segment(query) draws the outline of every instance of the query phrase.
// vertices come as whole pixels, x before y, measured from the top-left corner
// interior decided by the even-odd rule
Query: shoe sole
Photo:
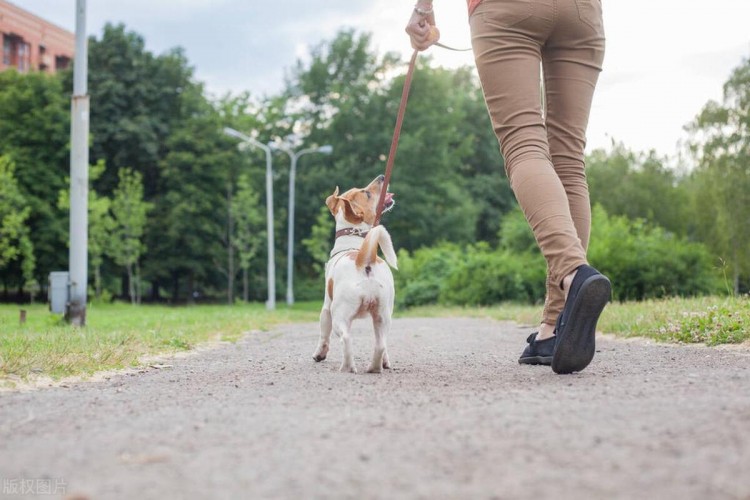
[[[551,365],[553,357],[551,356],[530,356],[532,357],[519,358],[519,364],[538,365]]]
[[[557,334],[558,338],[553,355],[551,365],[554,372],[560,374],[567,374],[583,370],[593,359],[595,351],[595,335],[597,322],[601,313],[611,296],[611,283],[605,276],[598,274],[588,278],[581,286],[569,313],[567,322]]]

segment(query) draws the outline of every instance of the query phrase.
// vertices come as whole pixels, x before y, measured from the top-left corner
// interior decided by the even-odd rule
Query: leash
[[[389,185],[399,139],[410,88],[418,54],[419,51],[415,49],[412,55],[406,75],[392,140],[386,166],[384,181],[377,206],[375,221],[373,227],[379,225],[383,210],[387,189]],[[448,50],[457,51],[468,51],[472,50],[471,48],[465,49],[458,49],[447,46],[440,43],[433,44]]]
[[[474,50],[470,47],[471,48],[464,48],[460,49],[445,45],[439,42],[437,42],[432,45],[434,45],[440,47],[444,49],[452,51],[461,52],[469,51]]]
[[[375,220],[373,227],[379,225],[384,205],[387,190],[390,180],[400,135],[401,128],[405,112],[409,92],[418,54],[418,50],[414,50],[409,65],[405,80],[398,112],[393,136],[387,161],[383,186],[381,190],[376,212]]]

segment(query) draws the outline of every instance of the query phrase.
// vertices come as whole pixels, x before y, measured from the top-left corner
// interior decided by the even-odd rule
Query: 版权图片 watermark
[[[2,478],[0,484],[0,493],[3,495],[65,495],[67,488],[67,484],[64,478]]]

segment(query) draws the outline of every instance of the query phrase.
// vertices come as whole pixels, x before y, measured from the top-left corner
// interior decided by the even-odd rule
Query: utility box
[[[50,310],[52,313],[63,314],[66,312],[66,308],[69,301],[69,274],[66,270],[65,272],[51,272],[49,276],[48,297]]]

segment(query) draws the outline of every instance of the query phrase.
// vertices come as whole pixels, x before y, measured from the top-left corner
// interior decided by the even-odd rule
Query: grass
[[[86,328],[73,328],[62,322],[59,316],[51,314],[44,305],[25,306],[0,305],[0,385],[13,385],[13,380],[23,380],[35,376],[46,376],[55,379],[72,375],[86,375],[101,371],[142,365],[144,356],[173,353],[191,349],[199,344],[217,340],[234,342],[247,332],[254,330],[266,330],[282,323],[317,320],[320,304],[316,302],[297,303],[291,309],[281,304],[276,311],[268,312],[262,304],[223,306],[170,307],[145,305],[136,307],[125,304],[89,304]],[[679,298],[627,303],[613,303],[606,308],[599,323],[599,330],[626,337],[641,336],[667,342],[718,344],[750,342],[750,296],[733,298],[711,297],[685,299]],[[540,310],[538,306],[503,304],[498,306],[469,308],[430,306],[397,312],[397,317],[444,317],[448,316],[485,317],[533,325],[538,321]],[[19,325],[19,308],[27,311],[27,322]]]
[[[318,316],[317,305],[301,304],[292,308],[281,306],[271,313],[261,304],[226,306],[173,307],[144,305],[136,307],[126,304],[90,304],[87,311],[87,327],[73,328],[64,323],[58,315],[50,314],[45,305],[23,306],[0,305],[0,379],[11,377],[24,379],[33,374],[42,374],[56,379],[64,376],[91,374],[98,371],[136,366],[141,365],[143,356],[178,352],[188,350],[201,343],[214,340],[235,341],[244,333],[253,330],[265,330],[284,322],[316,320]],[[27,322],[19,325],[19,310],[23,307],[27,312]]]
[[[750,341],[750,296],[735,297],[672,298],[668,299],[609,304],[603,313],[598,325],[599,330],[625,337],[646,337],[665,342],[720,344],[736,344]],[[416,317],[456,316],[487,317],[499,320],[509,320],[526,325],[536,325],[540,318],[540,307],[515,304],[503,304],[497,306],[478,308],[443,308],[435,306],[422,307],[399,313],[403,316]]]

